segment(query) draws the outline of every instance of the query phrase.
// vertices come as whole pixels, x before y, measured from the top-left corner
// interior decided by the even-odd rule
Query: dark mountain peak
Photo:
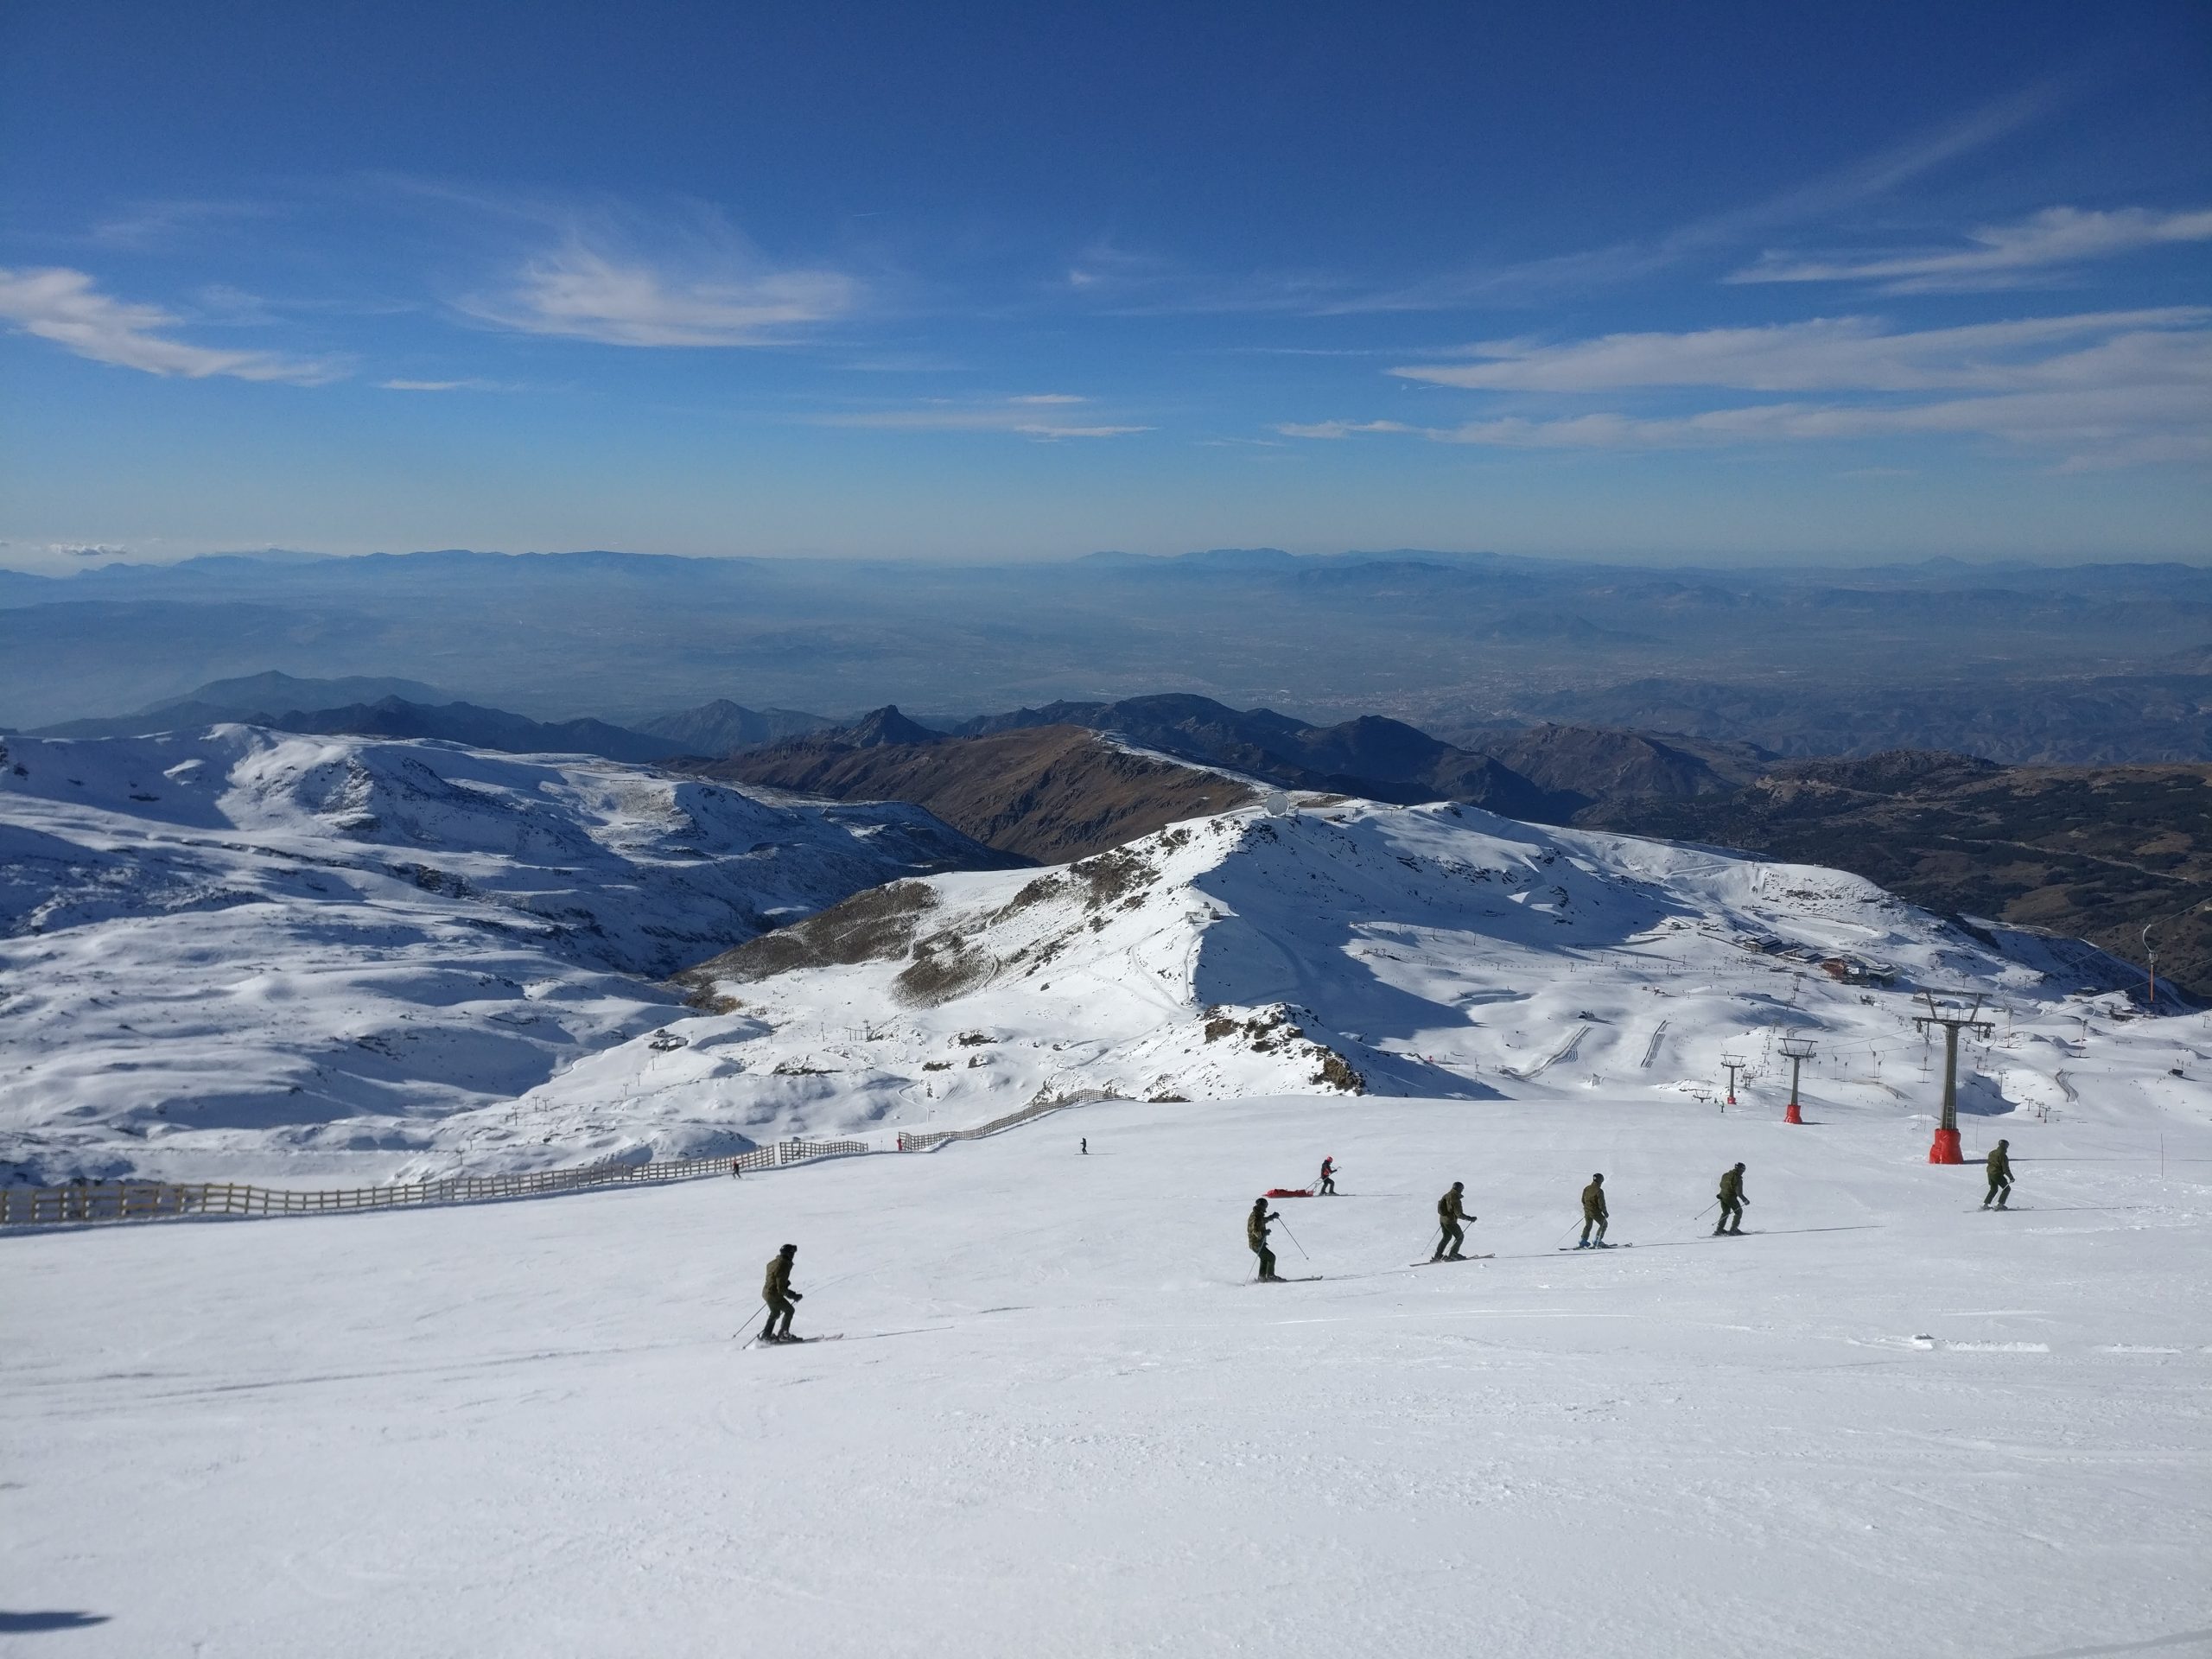
[[[392,677],[356,676],[331,678],[300,677],[272,669],[251,675],[209,682],[181,697],[163,701],[142,712],[151,715],[186,705],[206,705],[245,713],[282,709],[322,709],[397,698],[429,705],[451,701],[450,694],[418,681]]]
[[[639,722],[635,730],[667,740],[685,753],[701,755],[721,755],[830,729],[834,723],[822,716],[785,709],[752,709],[725,697]]]
[[[895,705],[884,705],[833,734],[837,740],[854,748],[938,744],[946,741],[946,734],[926,728],[904,715]]]

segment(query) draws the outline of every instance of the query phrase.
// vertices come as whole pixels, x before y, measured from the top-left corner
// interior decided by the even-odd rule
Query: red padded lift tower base
[[[1960,1131],[1955,1128],[1939,1128],[1936,1132],[1928,1155],[1929,1164],[1959,1165],[1963,1163]]]

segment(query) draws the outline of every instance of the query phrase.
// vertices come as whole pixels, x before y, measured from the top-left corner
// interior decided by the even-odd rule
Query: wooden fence
[[[607,1162],[581,1167],[507,1175],[456,1176],[414,1183],[321,1191],[267,1187],[238,1183],[178,1183],[143,1180],[79,1182],[60,1186],[0,1186],[0,1227],[59,1225],[184,1217],[250,1217],[343,1213],[521,1198],[610,1187],[658,1185],[718,1175],[732,1175],[823,1158],[868,1153],[874,1149],[861,1141],[790,1139],[732,1156],[638,1163]],[[1018,1111],[974,1128],[898,1134],[898,1151],[928,1151],[950,1141],[979,1139],[1067,1106],[1111,1097],[1103,1091],[1085,1090],[1065,1096],[1041,1096]]]
[[[860,1141],[786,1140],[735,1156],[633,1163],[607,1162],[576,1168],[485,1177],[458,1176],[416,1183],[322,1191],[273,1188],[232,1183],[175,1183],[134,1180],[87,1182],[55,1187],[0,1186],[0,1224],[48,1225],[188,1217],[257,1217],[337,1213],[518,1198],[615,1186],[654,1185],[763,1169],[826,1157],[867,1153],[872,1148]]]

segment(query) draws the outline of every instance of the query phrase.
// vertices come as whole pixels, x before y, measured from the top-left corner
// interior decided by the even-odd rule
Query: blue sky
[[[606,547],[685,553],[1013,557],[1264,543],[1303,550],[1403,545],[1633,558],[2208,557],[2212,504],[2212,9],[2199,3],[1969,6],[611,6],[15,4],[1,13],[0,562],[41,570],[232,548]]]

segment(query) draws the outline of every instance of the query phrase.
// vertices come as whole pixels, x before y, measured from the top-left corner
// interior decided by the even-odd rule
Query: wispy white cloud
[[[1689,332],[1622,334],[1558,344],[1522,340],[1495,341],[1465,347],[1468,360],[1407,365],[1388,371],[1395,376],[1439,385],[1486,391],[1590,393],[1662,387],[1719,387],[1772,392],[1832,390],[1897,391],[2018,387],[2088,376],[2082,353],[2092,354],[2100,371],[2123,357],[2131,378],[2201,378],[2203,326],[2212,308],[2183,307],[2073,315],[1901,333],[1877,316],[1847,316],[1785,324]]]
[[[2012,224],[1979,227],[1967,233],[1967,247],[1900,254],[1807,257],[1770,251],[1755,264],[1725,278],[1730,283],[1869,282],[1891,293],[1980,290],[2020,286],[2086,264],[2157,247],[2212,240],[2212,210],[2161,213],[2140,207],[2095,212],[2056,206]]]
[[[1153,429],[1149,426],[1089,421],[1053,412],[1087,404],[1089,399],[1065,394],[1037,394],[982,403],[961,403],[940,399],[912,407],[819,416],[817,423],[834,426],[918,431],[1002,433],[1043,441],[1082,438],[1108,438],[1135,435]]]
[[[1394,420],[1377,419],[1360,422],[1339,420],[1306,423],[1279,423],[1273,429],[1286,436],[1315,440],[1342,440],[1359,434],[1421,432],[1423,428]]]
[[[572,235],[557,248],[529,258],[505,292],[467,299],[461,308],[478,320],[525,333],[637,347],[742,347],[785,344],[798,332],[849,315],[860,302],[861,285],[847,274],[826,269],[772,269],[733,247],[686,268],[669,268],[639,255],[604,251]]]
[[[1548,404],[1535,413],[1517,408],[1451,424],[1415,425],[1391,419],[1287,423],[1274,429],[1293,438],[1342,439],[1363,434],[1414,434],[1433,442],[1523,448],[1651,450],[1941,435],[1986,437],[2054,454],[2069,469],[2212,458],[2212,308],[2170,308],[2147,311],[2092,314],[1900,333],[1876,318],[1850,317],[1753,328],[1616,335],[1559,344],[1506,340],[1469,348],[1473,360],[1412,366],[1392,372],[1435,385]],[[1796,394],[1791,400],[1689,410],[1635,409],[1560,412],[1558,398],[1717,391]]]
[[[171,336],[182,320],[159,307],[124,302],[99,292],[92,276],[73,269],[0,270],[0,316],[22,332],[54,342],[83,358],[162,376],[196,378],[225,376],[248,380],[318,385],[340,378],[343,371],[332,361],[307,359],[265,352],[220,349],[194,345]]]
[[[45,550],[48,553],[72,558],[119,558],[128,556],[129,549],[120,545],[103,543],[47,543]]]
[[[1512,417],[1480,420],[1423,432],[1436,442],[1507,448],[1649,450],[1730,447],[1746,443],[1837,441],[1919,435],[1985,436],[2059,453],[2064,469],[2078,471],[2152,462],[2212,461],[2212,386],[2119,387],[2094,391],[2033,392],[1898,405],[1789,403],[1729,408],[1678,416],[1641,416],[1610,412],[1546,419]]]
[[[377,382],[378,389],[405,392],[435,393],[455,391],[499,391],[520,390],[516,385],[478,378],[436,379],[396,378]]]

